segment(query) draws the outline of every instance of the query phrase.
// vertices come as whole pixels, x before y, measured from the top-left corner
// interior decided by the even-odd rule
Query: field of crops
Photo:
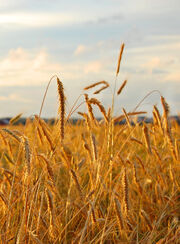
[[[113,117],[113,102],[111,108],[106,108],[95,98],[97,93],[101,92],[109,86],[108,82],[102,81],[85,88],[87,90],[101,86],[101,88],[96,90],[92,99],[85,93],[84,98],[88,113],[78,113],[83,117],[75,125],[68,122],[69,116],[65,116],[65,97],[62,83],[57,77],[57,86],[59,97],[59,118],[53,125],[47,123],[38,116],[32,121],[27,119],[26,124],[15,126],[18,117],[11,120],[9,125],[0,130],[0,214],[0,233],[1,243],[140,243],[144,244],[149,243],[168,244],[179,243],[180,233],[180,157],[179,149],[180,141],[180,128],[175,121],[169,121],[169,107],[164,97],[160,97],[163,111],[162,115],[155,105],[153,109],[153,124],[137,123],[136,117],[144,111],[127,113],[124,108],[120,117]],[[102,114],[102,120],[98,121],[95,117],[93,111],[93,106],[97,107]],[[114,94],[113,101],[121,92],[126,84],[126,80]],[[119,72],[123,48],[122,46],[116,74],[116,78]],[[123,126],[117,124],[124,119],[127,121]],[[72,110],[76,109],[76,105]]]

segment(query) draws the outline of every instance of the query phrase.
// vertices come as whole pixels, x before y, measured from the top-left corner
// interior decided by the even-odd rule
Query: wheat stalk
[[[146,212],[142,209],[141,208],[141,213],[147,224],[149,229],[152,230],[153,228],[152,223],[151,225],[151,221],[148,216]]]
[[[3,142],[4,146],[7,146],[7,142],[2,132],[0,130],[0,136]]]
[[[137,115],[145,114],[148,112],[140,111],[138,112],[131,112],[127,113],[128,116],[132,116]],[[121,115],[119,116],[114,118],[114,123],[118,122],[124,119],[125,117],[125,115]]]
[[[135,142],[139,144],[139,145],[143,145],[143,143],[139,140],[137,138],[131,137],[130,140]]]

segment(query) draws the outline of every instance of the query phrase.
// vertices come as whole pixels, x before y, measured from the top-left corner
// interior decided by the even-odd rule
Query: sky
[[[106,109],[111,106],[116,74],[117,62],[121,45],[125,44],[119,75],[116,82],[117,90],[123,82],[127,78],[127,85],[119,96],[115,96],[115,114],[120,115],[123,107],[128,112],[133,111],[137,104],[149,93],[154,90],[141,104],[138,108],[139,111],[147,111],[150,117],[152,113],[153,105],[157,105],[161,111],[160,94],[164,96],[170,107],[171,115],[180,113],[180,17],[179,13],[180,5],[180,0],[75,0],[35,0],[0,0],[0,117],[14,116],[20,113],[25,117],[29,117],[39,113],[46,86],[53,75],[57,75],[63,84],[66,98],[66,114],[68,115],[75,102],[79,98],[75,108],[84,101],[83,88],[95,82],[106,80],[111,86],[96,96],[89,92],[89,97],[95,97],[100,100]],[[58,105],[58,99],[56,79],[52,79],[42,112],[42,117],[57,117]],[[86,112],[86,108],[83,104],[74,112],[73,117],[77,117],[77,111]]]

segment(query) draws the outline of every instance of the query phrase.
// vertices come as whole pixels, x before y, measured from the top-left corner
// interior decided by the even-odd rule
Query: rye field
[[[162,110],[161,114],[156,105],[152,109],[153,123],[138,122],[137,116],[144,115],[146,111],[139,111],[137,107],[134,111],[128,112],[123,108],[120,116],[114,116],[114,102],[121,93],[127,82],[126,80],[118,86],[117,77],[119,73],[124,45],[122,45],[117,66],[112,105],[106,109],[101,102],[97,100],[96,95],[109,87],[108,81],[101,81],[84,88],[84,103],[87,108],[87,113],[81,112],[81,108],[76,103],[67,116],[63,83],[56,76],[57,88],[59,99],[58,118],[53,124],[45,122],[41,117],[42,107],[39,115],[35,115],[33,120],[27,119],[25,125],[15,125],[20,116],[14,117],[7,126],[0,128],[0,234],[1,243],[51,243],[106,243],[169,244],[180,243],[180,154],[179,150],[180,140],[180,128],[176,121],[170,121],[168,104],[164,97],[160,95]],[[73,125],[69,120],[75,110],[82,118]],[[102,115],[102,119],[98,121],[93,112],[94,107],[98,108]],[[87,95],[90,89],[94,89],[94,93],[91,97]],[[125,124],[120,124],[121,120],[125,120]]]

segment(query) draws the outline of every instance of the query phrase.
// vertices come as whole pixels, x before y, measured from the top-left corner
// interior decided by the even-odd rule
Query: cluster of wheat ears
[[[169,107],[163,96],[160,97],[163,111],[162,116],[156,106],[153,107],[153,124],[139,123],[135,117],[146,112],[135,110],[129,113],[123,108],[122,115],[117,117],[113,116],[114,100],[121,93],[127,82],[126,79],[117,91],[115,86],[111,107],[106,110],[99,100],[95,99],[96,95],[109,87],[109,83],[105,81],[98,82],[84,88],[87,93],[89,89],[95,89],[93,99],[84,93],[84,102],[87,106],[87,113],[78,112],[83,117],[75,125],[69,122],[70,115],[80,107],[75,105],[67,117],[65,109],[65,96],[62,82],[56,76],[59,99],[59,117],[54,124],[46,123],[40,116],[34,116],[33,120],[27,119],[25,125],[14,125],[20,116],[13,117],[8,126],[0,129],[0,233],[1,243],[106,243],[149,243],[168,244],[179,243],[180,235],[180,158],[179,147],[180,129],[177,123],[169,120]],[[119,72],[124,47],[124,43],[121,47],[116,74],[115,85]],[[102,114],[102,121],[97,120],[93,112],[93,106],[97,107]],[[123,119],[127,120],[125,124],[117,124]]]

